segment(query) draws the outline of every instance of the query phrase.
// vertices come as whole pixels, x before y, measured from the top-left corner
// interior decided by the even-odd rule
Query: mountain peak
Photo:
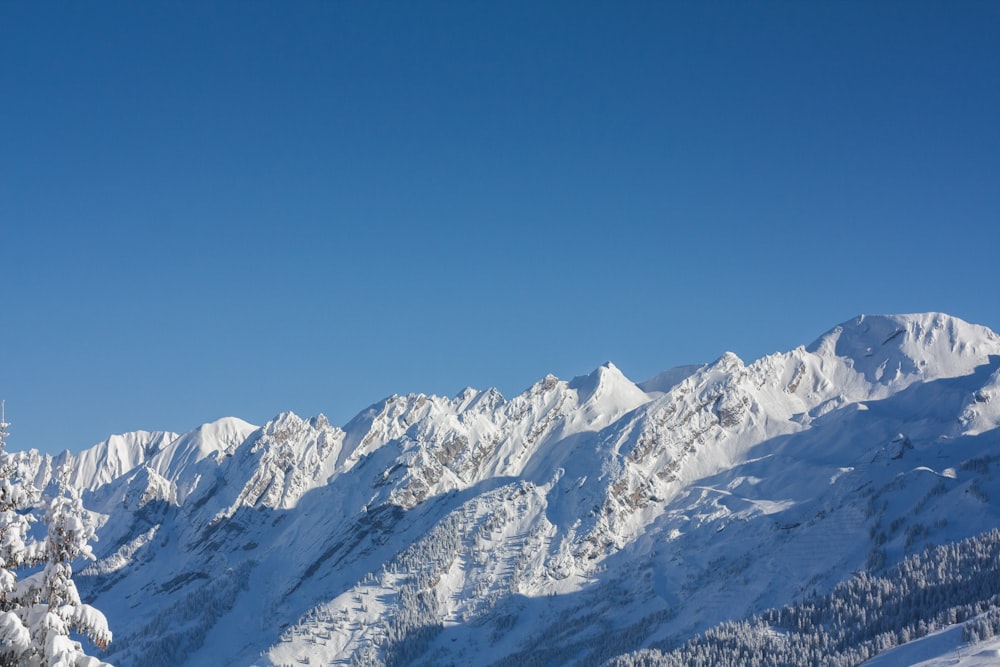
[[[728,374],[738,372],[746,367],[743,361],[738,355],[730,351],[726,351],[720,357],[710,364],[707,365],[705,370],[712,373],[723,373]]]
[[[217,461],[229,454],[259,427],[235,417],[227,417],[203,424],[197,428],[180,435],[164,447],[148,461],[150,468],[166,479],[175,481],[188,472],[195,464],[210,458]]]
[[[808,346],[807,350],[825,356],[835,356],[848,359],[856,371],[863,374],[868,382],[884,384],[907,384],[917,378],[928,379],[966,375],[976,367],[988,362],[990,356],[1000,354],[1000,338],[991,330],[942,313],[887,315],[860,315],[835,327]]]
[[[585,406],[589,412],[618,416],[635,408],[649,401],[650,397],[639,387],[629,379],[612,362],[605,362],[588,375],[576,377],[568,383],[568,388],[576,390],[578,405]]]

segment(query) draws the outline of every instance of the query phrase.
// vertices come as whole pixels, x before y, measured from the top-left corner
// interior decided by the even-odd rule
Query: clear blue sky
[[[418,392],[452,395],[469,385],[514,395],[548,372],[570,379],[610,359],[636,381],[676,365],[711,360],[730,349],[747,360],[805,343],[857,313],[943,311],[1000,329],[1000,4],[993,2],[20,2],[0,1],[0,394],[7,401],[11,449],[79,450],[113,433],[136,429],[184,431],[231,414],[258,424],[287,409],[341,423],[385,395]]]

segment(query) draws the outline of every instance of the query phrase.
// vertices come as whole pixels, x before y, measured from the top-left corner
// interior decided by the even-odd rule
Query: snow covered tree
[[[0,666],[23,664],[21,659],[32,652],[32,639],[23,617],[24,601],[20,596],[15,570],[25,564],[33,564],[40,552],[36,544],[28,540],[28,533],[31,521],[35,518],[22,511],[37,500],[37,490],[30,484],[21,484],[17,463],[5,449],[9,425],[6,421],[4,408],[0,402]]]
[[[80,643],[69,638],[71,630],[86,635],[94,644],[103,649],[112,639],[105,616],[100,611],[82,602],[72,579],[72,563],[79,557],[94,559],[89,543],[95,536],[93,524],[83,507],[80,492],[68,483],[69,470],[65,467],[59,472],[59,494],[49,501],[46,517],[48,532],[45,542],[46,567],[41,571],[25,579],[26,587],[33,589],[33,597],[39,601],[29,609],[28,623],[34,645],[36,661],[27,664],[51,667],[95,667],[104,663],[85,654]]]
[[[33,517],[23,511],[37,500],[38,494],[31,484],[21,482],[17,462],[3,449],[8,424],[0,417],[0,561],[0,665],[21,665],[27,667],[111,667],[96,658],[86,655],[81,644],[69,635],[74,631],[87,636],[98,647],[105,648],[112,638],[104,615],[95,608],[82,603],[72,578],[72,563],[79,557],[94,558],[88,542],[95,537],[93,524],[83,507],[80,493],[68,483],[68,467],[59,471],[58,494],[48,502],[45,518],[48,529],[46,539],[41,542],[28,540],[28,526]],[[46,567],[18,581],[11,569],[24,565],[36,565],[43,562]]]

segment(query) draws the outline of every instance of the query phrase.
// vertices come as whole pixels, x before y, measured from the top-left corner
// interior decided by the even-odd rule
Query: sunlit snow
[[[77,455],[65,455],[88,507],[101,518],[96,561],[80,574],[83,597],[105,612],[116,637],[107,659],[123,667],[164,659],[175,665],[258,665],[408,662],[478,664],[527,659],[563,663],[584,662],[693,634],[714,624],[827,590],[852,573],[995,527],[1000,484],[989,471],[1000,443],[1000,338],[990,330],[939,314],[857,318],[832,329],[812,344],[747,363],[732,354],[635,384],[611,363],[567,382],[549,375],[509,400],[493,390],[465,389],[453,398],[415,394],[385,398],[342,426],[285,412],[260,427],[229,417],[183,434],[134,433],[115,437]],[[51,481],[52,459],[30,452],[23,457],[41,487]]]

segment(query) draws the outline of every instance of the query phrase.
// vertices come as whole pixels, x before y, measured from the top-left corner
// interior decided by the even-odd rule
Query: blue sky
[[[114,433],[136,429],[184,431],[229,414],[260,424],[283,409],[341,422],[387,394],[415,392],[453,395],[468,385],[514,395],[548,372],[570,379],[610,359],[635,380],[732,350],[747,360],[803,344],[857,313],[941,311],[1000,329],[997,262],[1000,231],[1000,6],[995,3],[849,2],[420,2],[169,2],[33,3],[2,0],[0,14],[0,393],[7,401],[11,449],[78,450]]]

